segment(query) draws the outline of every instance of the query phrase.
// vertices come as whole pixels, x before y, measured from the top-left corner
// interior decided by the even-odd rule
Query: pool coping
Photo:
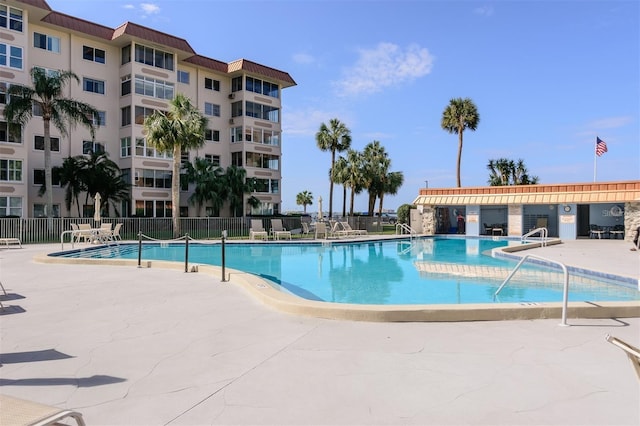
[[[222,280],[222,267],[193,263],[189,263],[186,270],[192,273],[203,273],[220,278],[220,284],[232,284],[238,286],[264,304],[282,312],[297,315],[339,320],[378,322],[448,322],[551,319],[562,317],[562,302],[504,303],[454,305],[450,304],[434,305],[363,305],[316,301],[305,299],[280,291],[267,281],[253,274],[233,269],[226,268],[226,280]],[[568,302],[567,319],[581,318],[590,319],[640,317],[640,301],[625,301],[621,302]],[[34,261],[42,263],[85,264],[138,267],[138,261],[131,259],[100,259],[55,257],[42,252],[34,257]],[[142,260],[140,264],[142,268],[159,268],[185,270],[185,262]],[[513,249],[514,245],[500,249],[510,256],[515,256],[511,253],[541,246],[539,242],[533,242]],[[559,239],[552,244],[560,244]]]

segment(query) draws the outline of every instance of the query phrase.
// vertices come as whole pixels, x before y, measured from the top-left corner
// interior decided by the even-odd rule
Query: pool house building
[[[521,236],[537,228],[546,227],[550,236],[568,240],[580,238],[611,238],[632,239],[635,231],[640,225],[640,180],[610,182],[553,184],[448,188],[422,188],[414,202],[417,207],[411,218],[411,227],[428,235],[457,233],[469,236],[492,235]]]

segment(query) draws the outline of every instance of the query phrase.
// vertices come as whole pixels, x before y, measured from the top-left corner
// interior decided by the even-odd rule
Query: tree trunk
[[[172,196],[172,210],[173,232],[174,238],[178,238],[181,234],[180,223],[180,216],[179,189],[181,158],[181,150],[179,145],[174,146],[173,159],[173,167],[172,186],[171,190]]]
[[[351,189],[350,200],[350,215],[353,216],[354,214],[354,206],[355,192],[353,188]]]
[[[343,218],[346,217],[346,205],[347,189],[346,185],[343,185],[343,205],[342,214]]]
[[[457,165],[457,187],[461,187],[461,159],[463,144],[463,130],[459,128],[459,144],[458,148]]]
[[[44,131],[44,159],[45,177],[46,199],[46,207],[47,227],[49,232],[53,232],[53,197],[52,176],[51,153],[50,130],[50,119],[43,119]]]
[[[328,218],[331,219],[332,217],[333,192],[334,183],[333,182],[333,171],[335,164],[335,150],[332,150],[332,156],[330,174],[329,172],[330,180],[330,188],[329,201],[329,205]]]

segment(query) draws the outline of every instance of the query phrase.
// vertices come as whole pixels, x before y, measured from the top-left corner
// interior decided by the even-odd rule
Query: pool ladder
[[[562,318],[561,326],[568,326],[567,321],[567,308],[568,302],[569,280],[569,274],[567,268],[563,263],[542,257],[536,256],[531,254],[527,254],[522,258],[500,286],[494,294],[494,298],[496,298],[505,285],[506,285],[519,269],[526,260],[531,259],[536,259],[551,263],[560,266],[563,271],[564,277],[563,297]]]
[[[540,234],[541,242],[541,246],[543,247],[547,246],[548,242],[548,229],[545,227],[541,227],[533,230],[527,233],[521,237],[521,240],[524,244],[527,240],[527,238],[531,236],[536,234]]]
[[[411,239],[415,236],[417,236],[417,232],[412,228],[408,225],[404,223],[397,223],[396,226],[396,234],[403,234],[407,233],[410,234],[410,239]]]

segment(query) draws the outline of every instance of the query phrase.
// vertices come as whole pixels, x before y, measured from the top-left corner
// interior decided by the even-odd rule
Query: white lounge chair
[[[607,334],[605,337],[606,340],[611,343],[623,350],[626,354],[632,365],[639,380],[640,380],[640,349],[637,348],[619,339],[614,337]]]
[[[353,229],[348,222],[345,221],[340,223],[344,231],[349,233],[352,235],[367,235],[367,231],[365,230],[357,229]]]
[[[261,219],[251,219],[251,227],[249,233],[249,237],[252,241],[258,238],[265,240],[269,239],[268,238],[268,233],[264,228]]]
[[[35,402],[21,399],[5,395],[0,395],[0,425],[60,425],[63,420],[74,419],[78,426],[84,426],[85,424],[81,413],[72,410],[64,409]]]
[[[285,237],[291,240],[291,232],[287,230],[283,227],[282,219],[271,219],[271,227],[270,232],[273,238],[276,240],[280,239],[280,237]]]

